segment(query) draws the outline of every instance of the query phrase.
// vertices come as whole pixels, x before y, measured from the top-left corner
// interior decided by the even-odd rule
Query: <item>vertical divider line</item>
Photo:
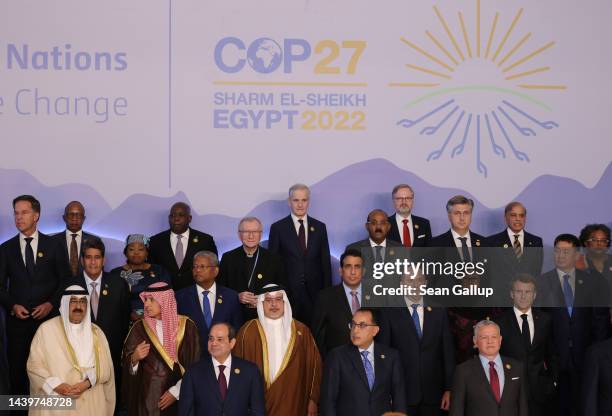
[[[172,185],[172,0],[169,0],[169,7],[168,14],[169,18],[168,22],[169,26],[168,37],[168,188],[171,189]]]

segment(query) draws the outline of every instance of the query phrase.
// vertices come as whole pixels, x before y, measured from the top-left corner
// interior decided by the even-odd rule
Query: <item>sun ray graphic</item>
[[[396,123],[398,127],[410,129],[434,142],[439,141],[427,156],[427,162],[439,160],[445,155],[452,159],[463,155],[467,148],[473,150],[476,171],[486,179],[492,171],[491,158],[530,163],[528,148],[539,134],[560,127],[556,121],[545,119],[537,115],[553,109],[543,100],[550,94],[566,90],[567,86],[546,78],[554,74],[554,68],[549,65],[537,63],[547,59],[547,53],[557,45],[555,41],[536,43],[533,33],[522,28],[521,19],[526,12],[522,7],[513,14],[504,16],[500,11],[487,10],[488,2],[481,8],[481,0],[474,0],[474,10],[450,11],[457,19],[448,19],[449,13],[435,4],[432,9],[436,19],[436,27],[424,31],[426,40],[416,42],[407,35],[400,38],[402,44],[409,47],[408,57],[411,61],[404,64],[410,79],[388,83],[391,88],[430,89],[423,96],[412,96],[405,108],[408,113]],[[486,100],[470,98],[470,94],[481,94]],[[483,83],[479,77],[483,74],[488,75]],[[471,76],[479,82],[468,81]]]

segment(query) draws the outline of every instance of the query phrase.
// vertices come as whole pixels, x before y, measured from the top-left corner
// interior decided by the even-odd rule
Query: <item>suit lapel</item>
[[[194,313],[193,317],[197,327],[207,328],[206,324],[204,320],[203,312],[202,308],[201,308],[197,289],[195,284],[190,287],[190,293],[188,299],[191,304],[190,309],[198,313]]]
[[[106,301],[109,292],[108,287],[108,280],[103,272],[100,278],[98,304],[96,323],[100,321],[104,313]],[[103,295],[106,291],[107,295]]]
[[[217,284],[216,288],[215,309],[212,317],[212,321],[211,322],[219,321],[221,321],[223,317],[223,311],[224,313],[223,304],[223,294],[220,286]]]
[[[296,231],[292,216],[290,214],[287,218],[286,225],[286,232],[288,233],[289,237],[293,243],[296,252],[302,254],[302,250],[300,246],[298,235]],[[308,246],[308,241],[307,244]]]
[[[473,358],[473,365],[477,367],[477,372],[479,375],[480,381],[483,386],[490,396],[493,401],[496,402],[495,396],[494,395],[489,381],[485,372],[486,371],[482,365],[479,355]],[[503,392],[501,392],[502,396],[503,398]]]
[[[542,324],[539,313],[535,311],[532,308],[532,312],[534,324],[534,332],[531,345],[531,349],[533,349],[537,346],[540,341],[541,333],[541,326]]]
[[[504,381],[504,385],[503,389],[501,393],[501,398],[500,402],[504,400],[505,394],[509,389],[512,382],[513,374],[514,376],[514,371],[509,363],[505,362],[503,358],[502,359],[504,375],[505,380]]]
[[[422,335],[421,344],[424,345],[425,341],[430,337],[433,330],[432,324],[435,317],[431,308],[427,306],[423,305],[423,310]],[[415,329],[415,335],[416,333],[416,327]]]
[[[211,357],[205,357],[204,360],[206,360],[206,379],[210,386],[210,388],[214,393],[214,395],[217,401],[220,402],[222,401],[219,389],[218,378],[217,380],[216,373],[212,361]],[[231,383],[229,384],[227,393],[226,400],[229,398],[230,390]],[[233,370],[234,360],[232,360],[232,368]],[[234,378],[232,378],[232,382],[234,382]]]
[[[11,257],[15,259],[15,260],[20,266],[22,270],[25,274],[27,274],[27,270],[25,265],[24,258],[21,253],[20,240],[20,238],[18,234],[14,239],[14,244],[12,244],[11,249],[13,253],[12,253]]]
[[[351,306],[349,305],[348,300],[345,293],[343,284],[341,282],[341,284],[337,286],[336,295],[338,299],[337,299],[343,307],[342,308],[342,312],[349,322],[352,318]]]
[[[164,238],[165,242],[166,252],[166,256],[173,261],[177,268],[177,271],[179,268],[177,262],[176,264],[176,259],[174,254],[172,245],[171,240],[171,232],[172,231],[168,230]]]
[[[349,348],[349,358],[354,367],[365,386],[367,391],[371,391],[370,390],[362,359],[362,358],[357,347],[350,345]]]
[[[379,345],[375,343],[374,346],[374,376],[374,382],[372,390],[374,392],[378,385],[383,382],[387,378],[383,375],[387,373],[386,359],[387,359],[384,353],[381,353]]]

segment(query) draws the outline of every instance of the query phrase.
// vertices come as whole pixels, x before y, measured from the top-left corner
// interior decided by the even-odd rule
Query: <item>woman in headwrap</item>
[[[123,400],[126,404],[130,416],[176,415],[178,410],[177,400],[179,400],[180,385],[185,370],[199,359],[200,355],[198,332],[196,325],[186,317],[178,314],[174,292],[167,283],[159,282],[148,287],[139,295],[144,304],[144,318],[134,323],[124,345],[122,357],[123,373]]]
[[[140,319],[143,314],[144,306],[139,294],[146,288],[152,284],[158,282],[165,282],[170,284],[170,276],[160,265],[147,263],[149,243],[149,239],[145,236],[141,234],[131,234],[127,236],[126,245],[123,252],[126,257],[126,264],[111,270],[111,274],[115,274],[126,280],[130,288],[131,308],[131,317],[132,321]]]

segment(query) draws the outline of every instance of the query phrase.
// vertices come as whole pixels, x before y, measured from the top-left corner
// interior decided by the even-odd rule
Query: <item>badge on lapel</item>
[[[311,232],[314,232],[315,231],[314,227],[311,226],[310,229]]]
[[[381,359],[385,359],[386,358],[384,354],[381,354],[380,357]]]
[[[217,303],[221,304],[223,303],[222,296],[223,295],[219,295],[219,297],[217,301]]]
[[[507,370],[509,370],[513,367],[509,364],[506,364],[505,366]]]
[[[234,371],[235,374],[240,374],[240,369],[239,368],[235,368]]]
[[[257,276],[257,278],[261,280],[262,278],[263,280],[263,276],[260,272]]]
[[[298,330],[297,333],[299,336],[302,336],[302,332]]]
[[[419,225],[418,224],[414,224],[414,229],[417,230],[419,229]]]
[[[433,311],[432,310],[432,307],[431,306],[427,306],[426,310],[429,312]]]
[[[476,246],[480,246],[481,242],[480,244],[480,240],[476,240],[475,244]]]
[[[580,284],[583,284],[583,280],[579,279],[581,280],[578,280],[579,285]]]
[[[41,258],[43,257],[43,253],[42,252],[38,252],[37,255],[40,259]]]
[[[192,240],[192,242],[197,244],[199,241],[198,237],[196,235]]]
[[[503,247],[503,248],[507,248],[510,246],[508,244],[504,244]]]
[[[150,276],[153,278],[157,277],[155,276],[157,275],[153,272],[150,272]]]
[[[108,284],[106,284],[105,283],[104,288],[102,292],[103,297],[104,296],[108,295],[109,291],[108,293]]]

